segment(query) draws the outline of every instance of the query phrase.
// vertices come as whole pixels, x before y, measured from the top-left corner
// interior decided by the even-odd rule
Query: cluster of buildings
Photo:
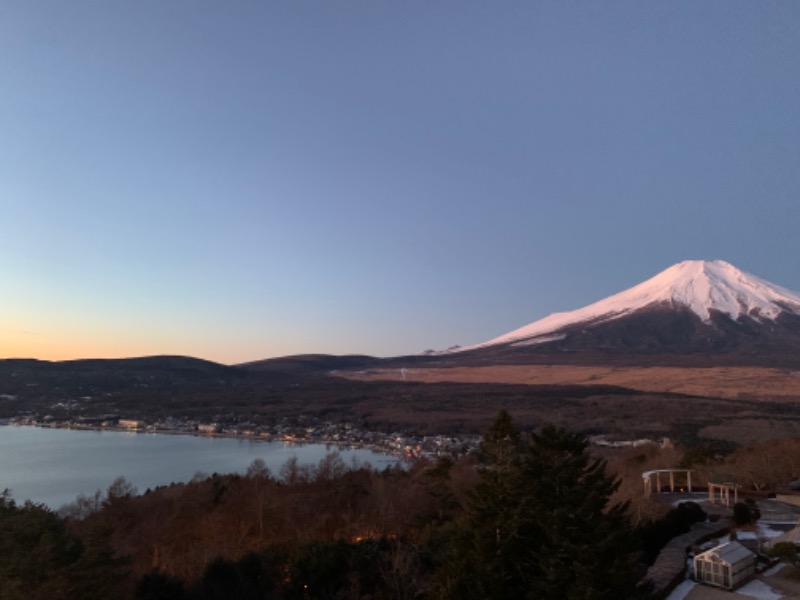
[[[666,437],[656,440],[645,438],[630,440],[614,440],[608,439],[606,435],[592,435],[587,438],[590,444],[597,446],[613,448],[636,448],[641,446],[654,445],[663,448],[669,448],[673,447],[672,441]]]
[[[464,436],[442,435],[423,436],[397,432],[389,433],[367,430],[348,423],[341,424],[327,423],[298,425],[285,419],[281,422],[271,426],[248,423],[226,423],[227,419],[223,418],[205,421],[169,417],[153,421],[123,418],[118,415],[103,415],[95,417],[74,417],[67,421],[61,421],[49,415],[39,419],[32,416],[22,416],[7,420],[7,424],[82,429],[103,429],[152,433],[202,435],[294,443],[329,444],[365,448],[409,460],[447,456],[457,458],[465,455],[477,448],[481,436]]]

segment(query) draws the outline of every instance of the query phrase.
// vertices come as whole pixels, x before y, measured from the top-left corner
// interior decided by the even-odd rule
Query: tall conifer
[[[434,588],[434,598],[497,600],[509,598],[576,600],[615,600],[642,597],[644,592],[637,589],[636,544],[627,519],[625,505],[608,506],[610,497],[618,485],[605,473],[605,462],[589,458],[585,438],[548,425],[525,443],[507,411],[501,411],[481,443],[480,481],[470,496],[450,554],[439,573]]]

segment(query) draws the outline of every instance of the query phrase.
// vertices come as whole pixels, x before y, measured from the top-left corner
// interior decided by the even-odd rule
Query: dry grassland
[[[698,368],[658,367],[616,367],[549,365],[499,365],[501,366],[404,369],[379,369],[356,372],[338,371],[337,376],[360,381],[409,381],[425,383],[478,383],[532,385],[605,385],[618,386],[649,393],[667,393],[716,398],[779,401],[793,402],[800,399],[800,372],[757,367],[720,367]]]

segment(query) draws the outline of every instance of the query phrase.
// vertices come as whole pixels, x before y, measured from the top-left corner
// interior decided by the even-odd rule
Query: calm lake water
[[[0,426],[0,490],[10,489],[14,500],[20,503],[28,499],[55,509],[74,500],[80,494],[90,495],[99,489],[104,492],[118,476],[123,476],[143,493],[148,487],[188,481],[197,473],[243,473],[255,458],[262,458],[275,475],[288,459],[296,455],[299,463],[315,465],[329,452],[338,450],[348,465],[353,459],[380,469],[397,462],[395,458],[363,449],[347,450],[320,444],[294,446],[240,439],[209,438],[184,435],[141,434],[120,432],[53,429],[30,427]]]

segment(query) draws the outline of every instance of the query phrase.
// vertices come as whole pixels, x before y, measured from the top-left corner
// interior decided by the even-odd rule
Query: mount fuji
[[[800,363],[800,293],[794,292],[742,271],[722,260],[690,260],[672,266],[643,283],[577,310],[554,314],[478,345],[446,351],[453,358],[457,355],[532,358],[540,354],[587,352],[611,355],[635,354],[640,358],[650,355],[705,355],[727,358],[727,362],[776,365]]]

